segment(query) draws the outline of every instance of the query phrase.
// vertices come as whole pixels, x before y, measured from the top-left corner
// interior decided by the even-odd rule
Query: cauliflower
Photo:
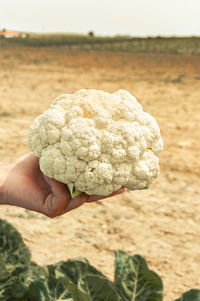
[[[89,195],[101,195],[106,196],[124,186],[131,190],[146,189],[159,174],[159,160],[157,156],[163,147],[163,143],[157,123],[151,115],[143,111],[142,106],[137,102],[136,98],[127,91],[120,90],[112,94],[97,90],[89,89],[91,90],[82,89],[73,94],[63,94],[54,100],[49,109],[35,119],[30,127],[28,142],[30,148],[39,159],[41,171],[46,175],[68,185],[76,195],[82,191]]]

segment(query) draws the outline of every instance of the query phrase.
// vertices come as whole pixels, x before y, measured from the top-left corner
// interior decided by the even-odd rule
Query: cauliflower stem
[[[72,198],[74,198],[82,193],[82,192],[75,188],[76,187],[72,184],[69,184],[67,185],[70,192]]]

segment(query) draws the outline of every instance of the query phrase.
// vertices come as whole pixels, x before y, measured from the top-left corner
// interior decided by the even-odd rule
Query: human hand
[[[30,153],[21,157],[14,163],[0,168],[0,203],[22,207],[31,210],[41,213],[49,217],[56,217],[77,208],[86,202],[93,202],[108,197],[96,196],[89,196],[84,193],[72,199],[66,185],[46,176],[40,171],[39,164],[39,159],[32,153]],[[109,197],[123,192],[125,188],[122,188],[108,196]]]

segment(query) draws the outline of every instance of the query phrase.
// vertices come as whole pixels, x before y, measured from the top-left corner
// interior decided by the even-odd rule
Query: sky
[[[0,29],[4,28],[13,30],[37,32],[57,32],[88,33],[91,29],[97,35],[115,35],[148,36],[155,36],[159,35],[168,36],[177,36],[200,35],[200,0],[0,0]]]

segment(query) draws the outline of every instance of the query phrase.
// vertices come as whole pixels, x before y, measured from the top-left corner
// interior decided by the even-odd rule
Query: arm
[[[84,193],[72,199],[68,190],[64,184],[57,181],[46,176],[40,171],[38,158],[32,153],[26,155],[21,157],[14,163],[0,168],[0,204],[12,205],[21,207],[41,213],[49,217],[55,217],[63,214],[77,208],[87,201],[88,202],[93,202],[106,197],[98,196],[89,196]],[[122,188],[111,195],[123,192],[125,188]]]

